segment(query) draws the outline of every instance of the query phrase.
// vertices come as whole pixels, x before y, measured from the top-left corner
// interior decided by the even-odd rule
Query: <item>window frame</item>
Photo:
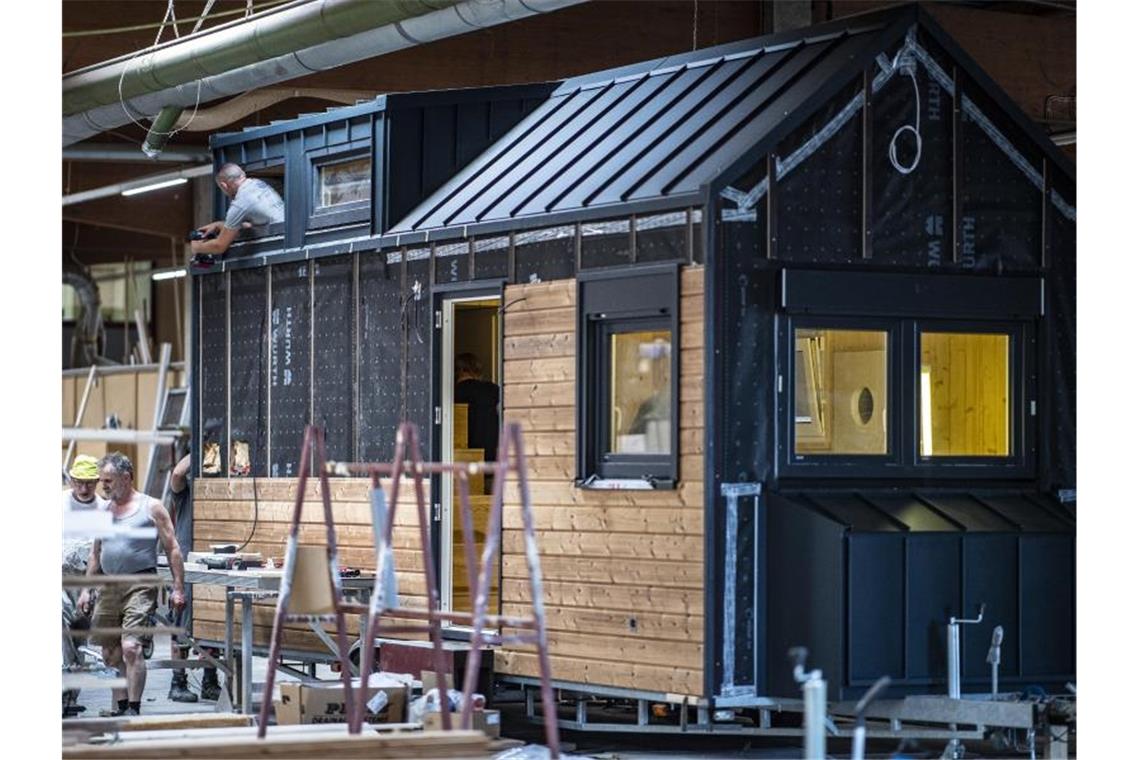
[[[376,158],[371,149],[371,141],[366,139],[345,144],[315,149],[307,152],[308,163],[307,230],[312,231],[347,225],[357,225],[370,222],[376,194]],[[319,207],[321,168],[356,160],[366,157],[371,161],[369,199],[328,207]]]
[[[1035,416],[1031,413],[1027,399],[1036,400],[1032,358],[1037,354],[1030,326],[1023,322],[1001,321],[910,319],[913,340],[911,373],[913,377],[913,424],[909,432],[913,437],[910,447],[912,458],[910,464],[916,474],[935,478],[949,469],[958,476],[965,469],[984,468],[995,472],[1005,471],[1012,475],[1033,476],[1032,464],[1036,461],[1036,442],[1033,433]],[[923,457],[920,453],[920,438],[921,400],[919,386],[921,379],[921,338],[924,333],[943,333],[989,335],[1004,335],[1008,337],[1009,423],[1010,454],[1006,456],[955,455]]]
[[[828,475],[858,476],[866,472],[879,472],[901,465],[903,437],[900,430],[902,377],[899,358],[903,349],[901,330],[897,320],[878,318],[857,318],[792,316],[784,319],[781,332],[781,359],[777,384],[778,414],[783,463],[789,476],[802,475]],[[887,429],[887,451],[883,454],[830,454],[819,452],[795,453],[795,402],[796,382],[795,371],[796,331],[805,329],[842,330],[886,333],[887,365],[886,371]]]
[[[659,264],[616,267],[580,272],[577,281],[577,342],[578,352],[576,414],[576,486],[584,488],[639,488],[672,489],[677,486],[679,465],[680,357],[680,261]],[[670,450],[668,454],[615,454],[606,452],[611,423],[608,409],[609,335],[647,329],[668,331],[670,336]],[[614,285],[628,280],[628,286]]]
[[[1032,320],[976,320],[898,317],[804,316],[786,313],[779,317],[776,409],[778,448],[777,465],[780,477],[918,478],[941,479],[972,477],[1003,479],[1034,477],[1037,458],[1036,439],[1037,417],[1030,407],[1030,401],[1038,401],[1035,364],[1037,347]],[[888,455],[856,455],[813,453],[796,454],[794,450],[795,417],[794,413],[796,329],[888,330]],[[977,456],[920,456],[920,427],[921,337],[922,333],[1003,334],[1009,337],[1010,455],[1005,457]]]

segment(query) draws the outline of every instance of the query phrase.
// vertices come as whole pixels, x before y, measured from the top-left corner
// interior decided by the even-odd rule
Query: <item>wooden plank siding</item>
[[[543,576],[552,669],[556,680],[694,696],[703,692],[704,569],[703,408],[703,268],[686,267],[681,277],[680,394],[680,482],[676,490],[644,492],[604,492],[575,489],[576,283],[572,280],[508,286],[505,297],[508,308],[504,323],[504,419],[523,424],[532,498]],[[518,491],[511,483],[506,490],[503,538],[503,609],[506,614],[528,615],[530,608]],[[495,652],[497,673],[538,676],[537,661],[532,647],[509,646]]]
[[[198,478],[194,483],[194,551],[208,551],[210,543],[243,543],[247,538],[254,523],[256,486],[256,527],[245,550],[261,552],[264,557],[283,557],[297,488],[297,479],[230,479]],[[375,568],[368,478],[333,478],[330,489],[341,565],[366,569]],[[411,480],[401,486],[401,500],[393,530],[393,544],[401,606],[425,608],[427,604],[414,495]],[[200,638],[221,641],[224,637],[224,588],[198,585],[194,589],[194,633]],[[318,479],[308,480],[299,533],[300,545],[324,546],[326,538]],[[284,638],[286,648],[304,651],[328,651],[313,632],[303,622],[286,626]],[[274,602],[254,604],[254,642],[259,645],[268,645],[272,629]],[[358,618],[350,615],[348,622],[351,642],[358,637]],[[236,605],[235,616],[240,616],[240,605]],[[330,623],[325,630],[336,631]],[[381,481],[387,490],[388,480]],[[235,627],[235,638],[241,629]]]

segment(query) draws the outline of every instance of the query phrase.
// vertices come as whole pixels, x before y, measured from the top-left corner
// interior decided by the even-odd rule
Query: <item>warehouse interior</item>
[[[1086,359],[1107,360],[1086,336],[1085,258],[1077,289],[1076,0],[63,0],[53,22],[62,58],[62,141],[48,128],[47,154],[61,150],[60,270],[59,363],[64,504],[62,757],[258,756],[529,757],[1076,757],[1076,668],[1087,674],[1089,511],[1077,531],[1076,473],[1122,424],[1097,418],[1090,447]]]

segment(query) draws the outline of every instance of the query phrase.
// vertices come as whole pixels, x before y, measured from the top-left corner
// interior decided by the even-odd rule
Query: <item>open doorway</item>
[[[501,352],[500,297],[482,295],[445,297],[442,304],[440,369],[441,429],[441,458],[443,462],[492,461],[496,458],[501,420]],[[441,481],[441,601],[445,611],[472,612],[474,608],[473,591],[468,581],[457,487],[449,475]],[[486,537],[485,532],[491,504],[492,478],[474,474],[468,479],[475,537],[475,558],[480,562]],[[487,612],[499,612],[499,561],[495,559]]]

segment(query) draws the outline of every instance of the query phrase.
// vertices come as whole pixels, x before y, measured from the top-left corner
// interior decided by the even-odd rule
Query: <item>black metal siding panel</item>
[[[453,175],[456,165],[457,126],[456,122],[457,110],[455,106],[438,106],[423,109],[423,140],[421,160],[422,170],[422,195],[416,200],[418,201],[438,188]]]
[[[267,397],[266,368],[268,348],[267,313],[267,270],[263,268],[231,272],[231,292],[230,371],[231,401],[230,433],[231,443],[244,440],[249,448],[250,474],[257,478],[267,475]]]
[[[1016,525],[972,498],[964,495],[930,495],[926,497],[927,502],[943,512],[946,517],[964,526],[967,531],[984,531],[1005,532],[1018,530]]]
[[[863,495],[882,510],[909,527],[911,531],[932,532],[944,532],[959,530],[954,524],[922,502],[910,495],[873,493]]]
[[[353,365],[355,361],[353,316],[354,312],[352,274],[353,264],[351,255],[313,261],[314,272],[313,357],[314,364],[313,423],[324,428],[327,459],[344,461],[353,459]]]
[[[310,282],[308,261],[272,266],[270,393],[270,477],[297,477],[303,435],[309,420],[311,397],[310,370],[311,349],[310,338]]]
[[[950,616],[962,616],[960,580],[960,535],[920,534],[907,537],[907,622],[906,659],[908,680],[921,679],[935,679],[944,683],[946,669],[946,653],[945,628]],[[856,662],[860,654],[854,651],[851,655]]]
[[[422,109],[408,109],[389,114],[389,126],[386,185],[388,190],[388,201],[387,218],[390,224],[402,219],[407,212],[414,207],[420,198],[424,197],[421,161],[424,131],[423,124],[424,115]]]
[[[898,535],[853,534],[849,536],[848,579],[849,590],[848,613],[850,622],[846,678],[848,682],[871,682],[883,675],[889,675],[897,681],[905,675],[904,646],[905,623],[903,617],[905,606],[904,572],[906,564],[904,539]]]
[[[978,534],[963,536],[963,608],[959,616],[974,618],[979,604],[986,604],[982,624],[961,626],[963,691],[987,691],[990,667],[985,661],[990,646],[994,626],[1003,626],[1002,661],[999,666],[999,679],[1016,675],[1020,634],[1018,615],[1018,536],[1013,534]],[[1041,634],[1035,630],[1030,635]]]
[[[1026,678],[1052,676],[1069,677],[1076,673],[1075,652],[1075,542],[1073,536],[1042,535],[1021,537],[1020,572],[1022,580],[1020,604],[1021,616],[1021,677]]]

